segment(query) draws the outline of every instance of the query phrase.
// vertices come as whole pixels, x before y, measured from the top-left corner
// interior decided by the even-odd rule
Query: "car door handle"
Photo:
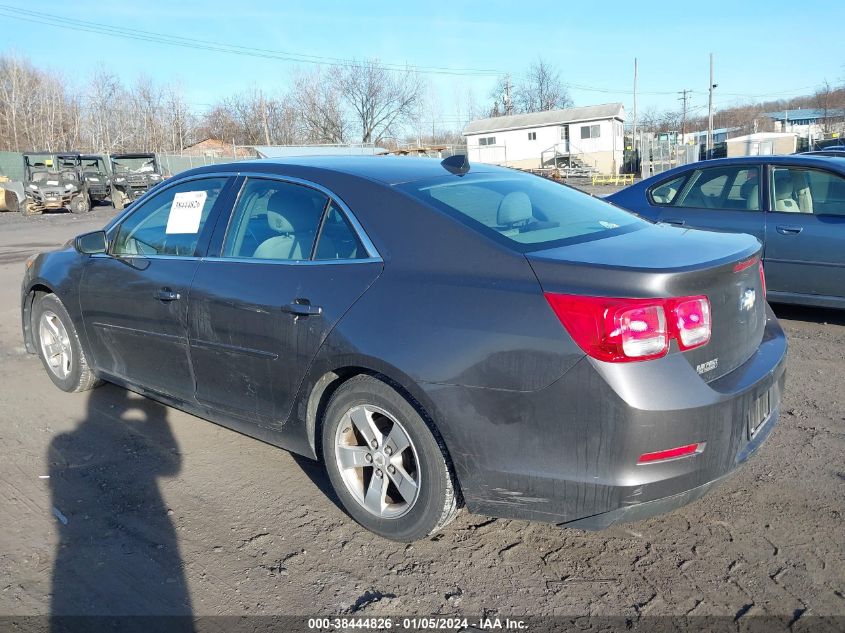
[[[677,218],[666,218],[661,220],[663,222],[675,226],[685,226],[685,220]]]
[[[299,316],[311,316],[320,315],[322,312],[322,307],[312,305],[307,300],[299,299],[282,307],[282,311]]]
[[[162,288],[154,292],[154,298],[163,301],[167,302],[176,300],[180,299],[180,293],[172,290],[169,288]]]
[[[783,235],[796,235],[802,232],[803,227],[797,226],[777,226],[776,228],[777,232]]]

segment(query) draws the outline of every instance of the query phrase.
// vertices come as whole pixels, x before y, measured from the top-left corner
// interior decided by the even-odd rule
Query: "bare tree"
[[[347,141],[349,130],[348,120],[341,101],[341,96],[334,78],[328,76],[324,70],[316,70],[310,73],[302,74],[296,77],[291,98],[302,126],[303,141],[311,143],[343,143]]]
[[[829,82],[825,80],[821,88],[817,90],[814,96],[814,106],[822,112],[822,117],[819,122],[822,134],[827,134],[831,131],[830,116],[834,103],[834,95]]]
[[[417,102],[421,97],[423,83],[419,75],[411,70],[393,71],[386,69],[373,59],[333,67],[333,76],[335,84],[343,99],[352,111],[361,131],[361,140],[365,143],[378,143],[386,136],[395,135],[398,127],[409,119]]]
[[[551,110],[569,107],[573,103],[557,68],[540,58],[529,66],[526,79],[517,88],[514,98],[516,110],[523,112],[533,112]]]

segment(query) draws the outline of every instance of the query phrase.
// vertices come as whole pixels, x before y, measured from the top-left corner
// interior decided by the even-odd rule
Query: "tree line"
[[[783,111],[794,111],[794,119],[800,119],[800,108],[818,109],[822,115],[818,122],[822,132],[826,134],[841,129],[844,120],[845,104],[845,85],[834,86],[825,80],[812,94],[787,98],[762,101],[752,101],[718,109],[714,115],[714,129],[727,128],[733,131],[730,136],[736,136],[758,132],[775,132],[775,121],[763,115],[768,112]],[[638,127],[641,131],[659,133],[673,131],[682,132],[685,125],[685,132],[703,131],[707,129],[708,119],[706,112],[706,95],[702,104],[692,106],[684,119],[684,112],[679,109],[667,109],[649,108],[639,114]]]
[[[76,150],[97,152],[142,151],[177,154],[196,141],[213,138],[237,145],[264,145],[372,143],[391,148],[403,142],[461,143],[461,127],[473,118],[550,110],[574,105],[558,67],[539,57],[514,79],[509,75],[501,75],[490,92],[488,105],[478,103],[468,88],[451,124],[435,130],[432,121],[437,118],[438,103],[430,84],[414,69],[390,70],[374,59],[293,71],[287,90],[269,93],[260,88],[223,97],[199,113],[186,100],[178,84],[163,84],[142,76],[130,82],[105,68],[81,83],[68,80],[62,74],[35,66],[27,58],[14,55],[0,55],[0,150]],[[845,87],[826,84],[813,95],[723,108],[716,113],[715,127],[739,128],[743,132],[771,130],[773,123],[761,115],[766,111],[812,107],[831,112],[830,125],[842,119],[835,116],[836,110],[845,107]],[[683,123],[681,111],[650,108],[639,114],[638,129],[648,132],[679,131]],[[707,129],[700,107],[686,114],[686,131]]]

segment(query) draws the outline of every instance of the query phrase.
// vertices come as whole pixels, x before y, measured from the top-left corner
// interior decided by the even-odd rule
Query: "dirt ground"
[[[32,218],[0,213],[0,615],[128,613],[228,615],[269,614],[491,614],[619,615],[635,620],[647,615],[721,615],[740,621],[756,614],[780,615],[799,622],[809,616],[845,615],[845,312],[776,307],[791,343],[783,417],[769,441],[740,472],[698,502],[664,516],[595,533],[519,521],[497,520],[465,513],[433,539],[409,545],[390,543],[361,529],[338,507],[320,465],[109,385],[83,394],[63,394],[52,385],[36,357],[25,354],[19,327],[19,285],[26,256],[59,245],[76,234],[102,226],[115,211],[100,206],[87,216],[55,215]]]

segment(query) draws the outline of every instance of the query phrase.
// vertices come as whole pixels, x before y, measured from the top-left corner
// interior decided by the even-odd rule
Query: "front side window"
[[[137,256],[160,255],[194,257],[200,235],[205,227],[211,210],[227,182],[227,176],[187,181],[166,189],[153,196],[136,209],[121,223],[111,253],[117,256]]]
[[[734,165],[730,166],[695,170],[683,188],[669,203],[673,207],[727,210],[744,210],[755,211],[760,209],[760,186],[759,170],[757,166]]]
[[[246,258],[274,260],[306,260],[310,259],[322,214],[328,202],[328,197],[320,191],[301,185],[286,182],[250,178],[244,185],[230,223],[223,249],[223,257]]]
[[[632,230],[648,224],[634,215],[571,188],[540,177],[522,174],[506,175],[468,174],[458,179],[449,176],[406,183],[397,187],[413,197],[452,216],[479,231],[522,251],[533,250],[604,233]]]
[[[771,208],[775,212],[804,213],[823,215],[845,215],[845,179],[838,175],[821,170],[786,167],[774,167],[772,171],[772,185],[770,189],[772,195]]]

